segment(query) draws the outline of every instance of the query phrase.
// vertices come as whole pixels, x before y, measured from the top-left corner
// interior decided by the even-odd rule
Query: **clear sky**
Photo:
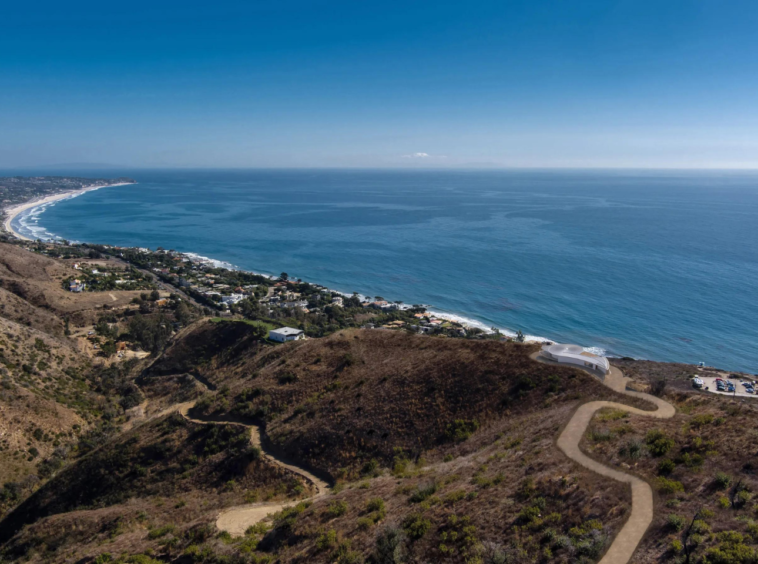
[[[511,166],[532,167],[758,167],[758,2],[754,0],[703,0],[407,1],[164,1],[5,2],[0,13],[0,168],[67,163],[101,163],[132,166],[247,167],[327,166],[403,167]]]

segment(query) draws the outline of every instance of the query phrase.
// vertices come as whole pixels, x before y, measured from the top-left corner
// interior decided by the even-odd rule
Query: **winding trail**
[[[329,484],[302,467],[284,462],[265,450],[262,444],[259,426],[231,420],[208,420],[196,419],[189,416],[189,412],[196,402],[181,403],[178,410],[185,419],[194,423],[205,424],[223,424],[240,426],[250,429],[250,440],[252,445],[260,449],[264,459],[274,465],[285,469],[303,478],[315,488],[316,493],[309,498],[301,500],[292,500],[283,502],[261,503],[253,503],[231,507],[221,511],[216,520],[216,525],[219,530],[226,531],[235,536],[240,536],[244,534],[247,528],[261,521],[271,514],[304,501],[311,501],[326,495],[330,489]]]
[[[663,419],[668,419],[675,415],[675,408],[667,402],[651,395],[626,389],[629,379],[617,368],[612,366],[610,373],[601,379],[604,385],[619,393],[644,400],[657,406],[657,411],[646,411],[619,403],[607,401],[594,401],[583,404],[576,411],[558,438],[556,444],[568,457],[582,466],[596,473],[630,485],[632,493],[631,512],[628,519],[598,564],[627,564],[631,559],[637,547],[653,519],[654,512],[653,491],[647,482],[637,477],[609,467],[589,457],[581,451],[579,444],[595,413],[602,408],[614,408],[638,415]],[[540,357],[538,352],[531,355],[532,359],[548,364],[556,364]],[[586,371],[594,376],[599,377],[595,372]]]

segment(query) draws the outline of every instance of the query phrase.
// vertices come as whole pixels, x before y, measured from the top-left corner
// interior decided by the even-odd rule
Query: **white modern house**
[[[283,342],[304,339],[304,332],[298,329],[287,327],[276,329],[269,330],[269,339],[279,342]]]
[[[241,294],[233,293],[230,295],[222,296],[221,302],[228,305],[233,305],[238,303],[243,300],[245,296]]]
[[[610,365],[607,358],[585,351],[580,345],[560,344],[547,344],[542,346],[542,356],[547,359],[558,363],[574,365],[595,370],[607,375],[610,370]]]

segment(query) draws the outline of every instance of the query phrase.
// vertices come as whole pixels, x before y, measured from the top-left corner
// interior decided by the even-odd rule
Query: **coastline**
[[[89,192],[104,188],[136,184],[136,182],[124,182],[122,183],[94,186],[72,191],[63,192],[17,205],[4,209],[3,229],[11,235],[20,240],[27,241],[35,240],[21,234],[13,228],[12,223],[14,219],[24,212],[59,201],[73,198]],[[515,337],[517,332],[506,328],[492,326],[484,322],[461,313],[447,312],[430,305],[425,307],[430,314],[437,318],[455,322],[468,329],[475,328],[491,334],[494,328],[504,336]],[[215,267],[230,270],[244,270],[228,262],[203,256],[193,251],[179,252],[192,260],[210,263]],[[552,342],[554,341],[546,337],[524,334],[524,342],[539,343]],[[585,350],[598,354],[606,355],[608,351],[594,346],[583,346]],[[273,275],[255,271],[246,271],[273,279]],[[352,295],[352,293],[331,289],[334,292],[346,296]]]
[[[77,197],[85,193],[103,188],[128,185],[136,183],[123,182],[125,183],[110,184],[88,187],[83,189],[64,192],[48,196],[13,206],[4,209],[3,227],[4,231],[18,239],[26,241],[32,241],[32,239],[21,234],[12,228],[12,223],[15,218],[26,211],[61,200]]]

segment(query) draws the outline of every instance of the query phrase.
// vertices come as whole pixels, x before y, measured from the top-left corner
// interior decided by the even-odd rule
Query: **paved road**
[[[675,408],[667,402],[651,395],[626,389],[628,379],[617,367],[611,367],[611,372],[602,380],[604,384],[613,390],[628,396],[640,398],[657,406],[657,411],[646,411],[615,402],[601,401],[588,402],[579,407],[557,440],[557,445],[569,458],[588,469],[621,482],[630,484],[632,493],[632,503],[630,516],[603,557],[599,564],[628,564],[652,521],[654,512],[653,493],[649,484],[640,478],[609,467],[589,457],[580,450],[579,444],[592,418],[597,411],[605,407],[623,410],[634,414],[663,419],[672,418],[675,413]],[[552,363],[539,358],[539,353],[534,353],[532,358],[541,362]]]
[[[153,280],[160,289],[178,294],[183,299],[191,303],[200,308],[205,308],[206,306],[200,303],[180,289],[173,285],[162,280],[153,272],[139,267],[127,261],[120,257],[113,255],[109,255],[109,257],[126,265],[144,274],[151,276]]]

